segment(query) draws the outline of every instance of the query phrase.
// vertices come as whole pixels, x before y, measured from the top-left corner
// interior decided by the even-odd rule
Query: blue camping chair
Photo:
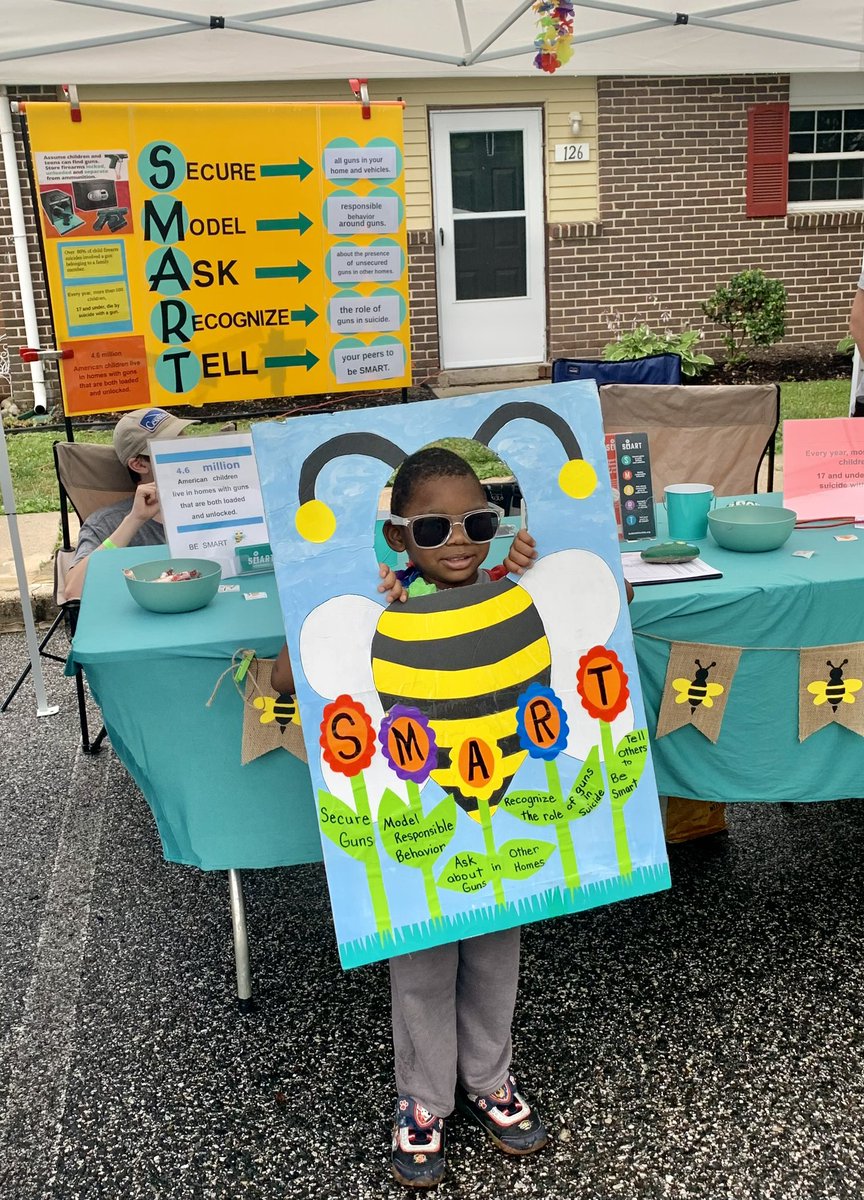
[[[594,380],[598,386],[611,383],[653,385],[679,385],[681,381],[681,359],[679,355],[666,353],[636,359],[613,361],[586,359],[558,359],[553,361],[551,378],[553,383],[581,380]]]

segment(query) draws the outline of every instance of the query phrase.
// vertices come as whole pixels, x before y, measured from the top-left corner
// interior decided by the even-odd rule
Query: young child
[[[426,1188],[438,1185],[445,1173],[445,1120],[455,1107],[480,1125],[499,1149],[514,1156],[534,1153],[546,1145],[548,1136],[541,1119],[510,1071],[512,1021],[518,983],[520,931],[517,927],[390,959],[393,1038],[398,1096],[390,1162],[395,1179],[408,1187]],[[440,589],[481,584],[509,572],[522,573],[536,557],[533,538],[524,530],[515,538],[503,567],[488,572],[482,566],[499,523],[472,468],[453,452],[432,447],[411,455],[402,463],[393,485],[390,516],[383,533],[391,549],[408,552],[409,566],[391,587],[389,577],[378,587],[395,600]]]
[[[512,1020],[518,983],[520,932],[518,927],[390,959],[392,1022],[398,1096],[390,1162],[395,1179],[409,1188],[435,1187],[445,1174],[445,1120],[456,1107],[480,1125],[499,1149],[511,1155],[531,1154],[545,1147],[549,1136],[534,1106],[528,1101],[510,1071]],[[523,574],[536,557],[535,541],[524,529],[516,535],[502,566],[489,571],[482,567],[498,525],[498,513],[489,505],[477,476],[465,461],[450,451],[432,447],[411,455],[401,464],[392,488],[391,514],[383,533],[391,549],[409,554],[409,568],[396,572],[382,564],[380,590],[392,603],[440,589],[487,583],[509,573]],[[273,667],[272,682],[277,691],[293,692],[293,677],[286,647]]]

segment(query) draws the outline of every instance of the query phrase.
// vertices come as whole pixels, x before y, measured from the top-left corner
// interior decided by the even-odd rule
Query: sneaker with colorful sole
[[[536,1110],[519,1090],[515,1077],[510,1074],[504,1084],[491,1094],[485,1095],[472,1094],[459,1084],[456,1090],[456,1108],[480,1125],[495,1145],[505,1153],[512,1155],[528,1155],[543,1149],[548,1141],[548,1133]]]
[[[391,1167],[394,1178],[403,1186],[415,1188],[432,1188],[440,1183],[445,1173],[445,1131],[443,1119],[431,1112],[410,1096],[400,1095],[397,1102],[392,1138]]]

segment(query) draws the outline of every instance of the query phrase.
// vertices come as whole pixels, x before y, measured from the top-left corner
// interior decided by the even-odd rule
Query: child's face
[[[410,528],[385,524],[385,535],[391,548],[405,551],[427,581],[446,588],[476,583],[479,568],[487,556],[489,545],[476,543],[467,538],[461,525],[454,525],[445,545],[432,549],[417,547]],[[459,521],[469,512],[486,506],[487,500],[479,481],[469,476],[430,478],[415,487],[402,516],[409,517],[430,514],[442,514]]]

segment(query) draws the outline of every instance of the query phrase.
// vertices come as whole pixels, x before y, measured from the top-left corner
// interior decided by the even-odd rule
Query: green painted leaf
[[[512,880],[521,880],[529,878],[541,869],[555,849],[555,844],[529,839],[516,839],[505,843],[498,849],[498,858],[503,876]]]
[[[600,765],[598,746],[593,746],[571,788],[565,806],[567,818],[573,820],[588,815],[599,805],[605,795],[605,785]]]
[[[385,789],[378,812],[379,835],[386,851],[394,860],[407,866],[422,867],[436,859],[453,838],[456,827],[456,806],[452,796],[445,797],[427,816],[417,812],[390,789]]]
[[[352,858],[362,861],[376,854],[372,819],[366,814],[360,815],[337,797],[326,791],[319,790],[318,797],[319,825],[324,835]]]
[[[621,740],[615,750],[615,762],[608,767],[612,802],[616,807],[623,807],[635,791],[647,763],[648,740],[647,730],[642,729],[629,732]]]
[[[453,856],[446,864],[437,881],[438,886],[463,894],[471,894],[484,888],[501,870],[499,865],[494,863],[484,854],[471,851],[464,851]]]

